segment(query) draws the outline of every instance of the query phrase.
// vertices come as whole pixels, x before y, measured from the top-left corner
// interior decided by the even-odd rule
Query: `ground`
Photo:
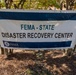
[[[46,52],[45,56],[41,60],[37,58],[36,57],[33,51],[26,51],[22,50],[20,51],[18,50],[13,53],[15,54],[9,55],[9,58],[6,57],[6,55],[0,55],[0,75],[76,75],[76,54],[75,54],[71,57],[67,57],[63,52],[62,50],[54,50],[47,52]]]

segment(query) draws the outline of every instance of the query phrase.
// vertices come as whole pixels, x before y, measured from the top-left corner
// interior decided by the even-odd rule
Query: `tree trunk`
[[[76,0],[70,0],[69,4],[70,6],[70,10],[72,10],[74,5],[74,1]]]
[[[10,9],[12,5],[13,0],[5,0],[5,5],[6,9]]]
[[[74,5],[74,1],[76,0],[66,0],[66,10],[72,10]]]
[[[66,10],[69,10],[69,0],[66,0]]]
[[[23,9],[23,6],[26,0],[20,0],[19,5],[18,3],[18,8]]]
[[[60,10],[62,10],[63,6],[63,1],[60,5]]]

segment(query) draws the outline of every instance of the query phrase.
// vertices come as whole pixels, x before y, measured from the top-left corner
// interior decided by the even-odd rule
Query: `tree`
[[[75,0],[66,0],[66,10],[72,10],[74,5]]]
[[[23,9],[23,6],[26,1],[27,0],[20,0],[20,2],[18,4],[18,8]]]
[[[60,8],[60,4],[59,1],[55,0],[38,0],[40,6],[41,4],[41,7],[45,7],[46,10],[48,8],[46,7],[53,6],[57,8]]]
[[[10,9],[12,5],[13,0],[5,0],[4,3],[5,1],[5,5],[6,9]]]

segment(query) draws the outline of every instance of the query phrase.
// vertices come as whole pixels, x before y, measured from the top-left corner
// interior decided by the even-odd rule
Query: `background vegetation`
[[[46,9],[53,10],[72,10],[76,9],[76,0],[0,0],[0,8],[4,9],[2,8],[11,9],[43,9],[44,11],[44,9],[48,10]]]

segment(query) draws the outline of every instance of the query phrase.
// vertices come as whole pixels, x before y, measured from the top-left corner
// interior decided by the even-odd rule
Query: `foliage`
[[[54,7],[59,8],[60,7],[58,2],[55,0],[18,0],[20,1],[16,3],[17,8],[22,8],[23,10],[23,8],[26,9],[34,8],[35,9],[40,9],[38,8],[42,9],[42,8],[46,9],[50,6],[56,6]],[[10,2],[8,2],[8,6],[5,1],[3,4],[2,2],[2,7],[5,6],[7,8],[12,8],[13,6],[12,5],[16,4],[14,3],[16,2],[12,2],[11,1],[11,5],[12,6],[8,7],[10,4],[9,5]],[[7,0],[9,1],[10,1],[11,0]],[[5,4],[5,5],[4,6],[4,4]],[[20,6],[21,6],[22,7],[20,7]]]
[[[76,0],[15,0],[16,1],[10,0],[4,0],[4,3],[3,0],[1,3],[0,1],[0,6],[1,8],[6,7],[8,10],[8,8],[21,9],[47,9],[49,7],[53,7],[58,8],[58,9],[62,7],[61,3],[65,4],[63,3],[67,4],[65,5],[67,10],[70,9],[71,11],[74,7],[75,10],[76,6],[76,3],[75,2]],[[7,2],[6,3],[6,1],[7,1]]]
[[[57,8],[60,8],[59,2],[56,1],[58,0],[37,0],[39,1],[39,5],[43,7],[45,7],[45,9],[50,6],[53,6]]]
[[[29,65],[28,69],[29,67],[29,69],[26,70],[26,75],[54,75],[44,67],[43,66],[39,64],[34,64],[36,65],[31,66],[33,65]]]
[[[0,6],[1,8],[5,7],[5,6],[4,2],[0,2]]]
[[[57,8],[60,8],[60,1],[54,0],[50,0],[51,5]]]

